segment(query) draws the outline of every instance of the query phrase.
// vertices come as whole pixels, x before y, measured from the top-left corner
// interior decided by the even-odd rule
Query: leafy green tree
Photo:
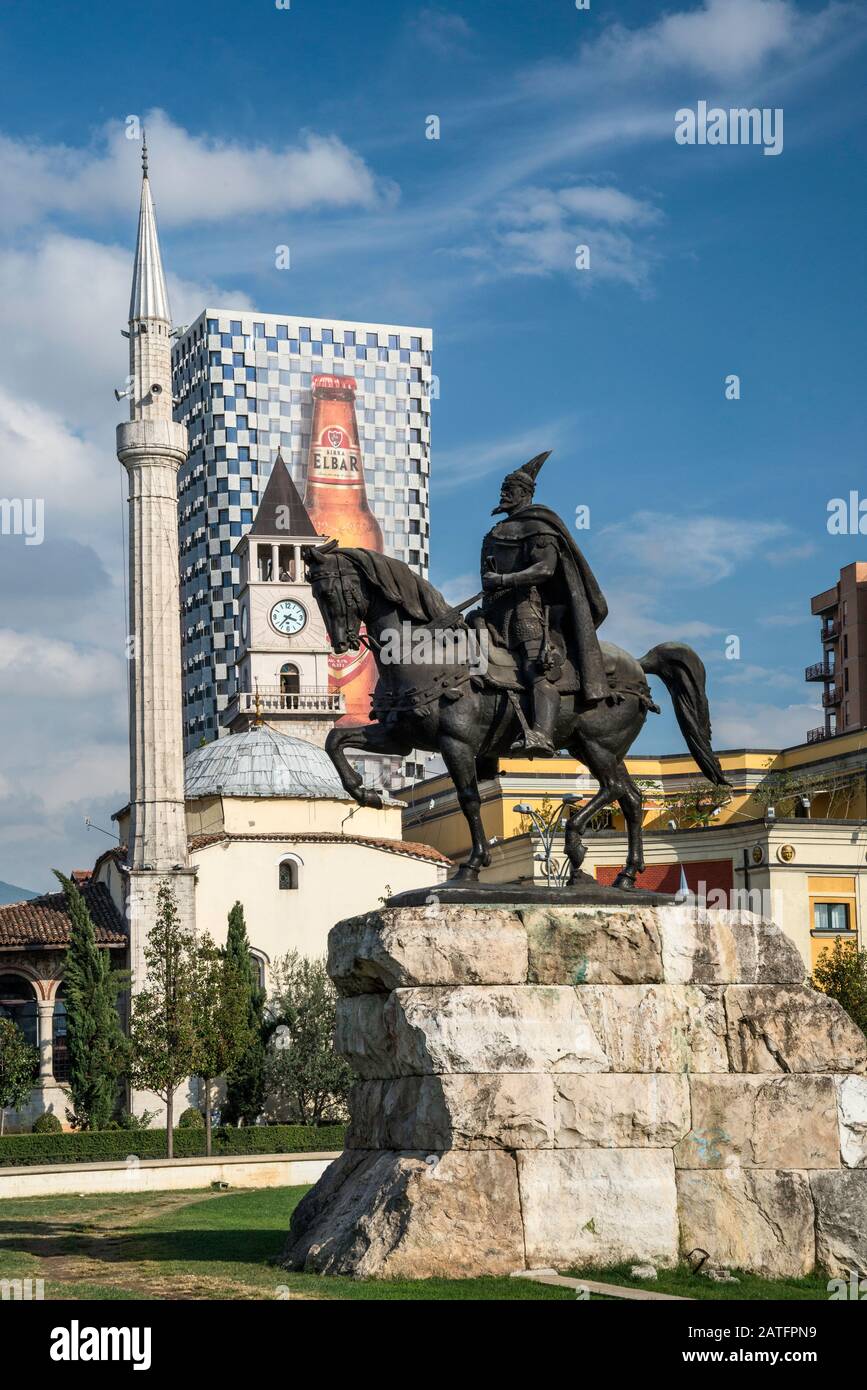
[[[679,828],[688,829],[709,826],[716,818],[717,814],[731,799],[731,788],[715,785],[704,779],[694,779],[679,792],[663,796],[661,803],[657,802],[653,824],[657,825],[663,821],[674,820]],[[640,789],[646,795],[645,787],[652,784],[639,782]]]
[[[348,1095],[355,1076],[334,1049],[333,1040],[336,1011],[336,992],[326,972],[325,959],[311,960],[293,951],[276,962],[273,968],[274,989],[269,1004],[269,1029],[273,1034],[281,1026],[285,1029],[284,1044],[269,1051],[266,1071],[269,1101],[288,1121],[315,1125],[339,1122],[346,1117]]]
[[[193,1072],[201,1078],[204,1092],[204,1123],[206,1134],[206,1154],[210,1157],[212,1140],[212,1088],[214,1080],[225,1075],[240,1061],[255,1039],[251,1035],[249,999],[249,970],[241,968],[237,954],[219,949],[208,933],[197,936],[193,972],[193,1024],[195,1036],[195,1057]]]
[[[64,985],[67,1016],[67,1042],[70,1064],[69,1086],[71,1105],[66,1117],[74,1129],[103,1130],[114,1114],[118,1099],[120,1080],[127,1063],[128,1048],[117,1010],[118,995],[129,986],[129,972],[112,968],[108,951],[97,946],[94,926],[84,898],[74,882],[56,870],[55,874],[63,888],[71,924],[71,935],[64,968]]]
[[[20,1110],[26,1103],[38,1076],[39,1066],[38,1049],[28,1042],[12,1019],[0,1017],[0,1135],[4,1134],[6,1110]]]
[[[807,797],[811,803],[811,818],[846,819],[858,814],[857,806],[864,793],[864,775],[860,770],[834,773],[803,771],[769,773],[753,791],[752,798],[762,811],[772,804],[778,817],[790,817],[794,815],[798,798]]]
[[[167,1157],[173,1158],[173,1115],[175,1090],[194,1071],[196,1039],[193,1006],[193,988],[195,941],[193,934],[181,925],[173,891],[167,883],[159,888],[157,918],[149,933],[144,950],[146,977],[143,989],[133,996],[130,1034],[131,1052],[131,1078],[134,1086],[151,1090],[162,1099],[166,1107]]]
[[[265,1055],[264,1022],[265,991],[260,987],[257,974],[251,955],[242,905],[237,901],[229,913],[225,956],[244,984],[245,1005],[248,1033],[248,1042],[226,1073],[226,1097],[222,1113],[224,1123],[236,1125],[254,1124],[262,1111],[265,1091]]]
[[[838,1001],[858,1026],[867,1036],[867,950],[858,949],[855,943],[837,938],[831,949],[825,948],[816,961],[810,983]]]

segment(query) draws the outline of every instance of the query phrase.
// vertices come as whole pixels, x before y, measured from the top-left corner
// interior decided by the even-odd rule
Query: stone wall
[[[296,1209],[285,1257],[288,1267],[359,1276],[468,1276],[538,1266],[604,1265],[631,1260],[671,1266],[697,1246],[716,1262],[775,1276],[806,1274],[818,1262],[836,1274],[854,1268],[867,1275],[867,1040],[838,1004],[806,985],[800,953],[773,923],[748,914],[701,912],[690,906],[502,909],[434,906],[380,911],[337,924],[329,938],[329,971],[340,993],[336,1045],[357,1073],[346,1151]]]

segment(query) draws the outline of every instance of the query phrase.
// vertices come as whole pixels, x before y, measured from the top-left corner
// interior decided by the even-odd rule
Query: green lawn
[[[630,1264],[602,1268],[569,1269],[561,1272],[579,1278],[604,1281],[623,1286],[702,1300],[828,1300],[827,1275],[819,1272],[803,1278],[777,1279],[771,1280],[737,1270],[732,1271],[739,1280],[739,1284],[717,1283],[704,1276],[694,1274],[688,1266],[680,1266],[673,1270],[660,1270],[657,1280],[637,1280],[629,1275]]]
[[[189,1192],[8,1200],[0,1204],[0,1278],[44,1278],[46,1299],[164,1299],[519,1300],[575,1300],[572,1290],[539,1286],[511,1278],[486,1278],[473,1280],[361,1281],[285,1273],[273,1263],[285,1243],[291,1212],[307,1188],[285,1188],[221,1193]]]
[[[198,1191],[7,1200],[0,1204],[0,1279],[44,1279],[47,1299],[368,1300],[576,1300],[575,1291],[514,1278],[486,1278],[470,1280],[364,1281],[285,1273],[275,1263],[285,1241],[291,1213],[306,1188],[284,1188],[216,1193]],[[824,1275],[800,1280],[764,1281],[745,1274],[739,1285],[717,1285],[686,1270],[662,1271],[654,1283],[631,1280],[626,1267],[563,1271],[580,1277],[705,1299],[828,1299]]]

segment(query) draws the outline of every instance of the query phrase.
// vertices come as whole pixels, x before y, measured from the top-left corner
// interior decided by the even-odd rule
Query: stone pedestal
[[[296,1209],[284,1258],[287,1268],[356,1276],[417,1277],[502,1274],[526,1267],[648,1262],[669,1267],[697,1246],[715,1262],[771,1275],[801,1275],[819,1262],[836,1274],[854,1268],[867,1275],[867,1040],[838,1004],[806,985],[800,953],[773,923],[745,913],[703,912],[690,906],[459,907],[435,905],[386,909],[337,924],[329,936],[329,969],[339,993],[336,1046],[357,1073],[346,1150]]]

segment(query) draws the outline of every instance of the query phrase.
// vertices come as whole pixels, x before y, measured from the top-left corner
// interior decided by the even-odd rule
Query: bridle
[[[362,594],[360,583],[354,582],[347,584],[344,577],[343,556],[338,554],[333,557],[336,563],[336,573],[339,584],[345,619],[347,644],[351,647],[363,647],[372,653],[382,645],[369,633],[360,633],[361,622],[358,616]],[[357,580],[357,572],[351,566],[353,578]]]

